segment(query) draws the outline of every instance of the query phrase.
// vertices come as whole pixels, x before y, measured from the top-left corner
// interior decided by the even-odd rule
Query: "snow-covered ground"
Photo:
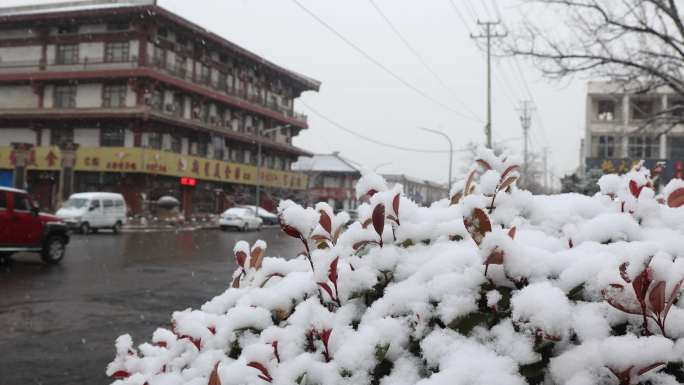
[[[591,197],[574,194],[535,196],[514,186],[519,172],[513,161],[483,150],[470,178],[454,187],[453,197],[424,208],[401,196],[400,186],[390,190],[379,176],[367,172],[357,186],[357,195],[369,198],[358,210],[360,220],[345,228],[348,217],[345,213],[335,215],[326,203],[307,209],[285,200],[279,209],[282,231],[302,241],[302,254],[291,259],[267,257],[267,244],[238,242],[233,249],[239,269],[225,281],[229,289],[197,309],[174,312],[170,327],[157,329],[150,342],[135,347],[129,335],[118,337],[115,357],[106,370],[117,385],[228,384],[433,384],[489,385],[494,384],[676,384],[684,382],[684,306],[678,302],[684,267],[684,182],[675,179],[658,196],[651,187],[654,178],[647,169],[636,169],[624,176],[609,175],[600,179],[601,193]]]

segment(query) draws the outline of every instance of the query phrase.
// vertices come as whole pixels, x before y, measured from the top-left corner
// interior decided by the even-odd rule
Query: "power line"
[[[366,136],[346,127],[330,118],[300,99],[299,102],[310,111],[333,126],[354,136],[375,144],[381,146],[398,150],[420,153],[449,153],[449,151],[443,150],[436,150],[422,149],[402,146],[389,144],[379,140]],[[467,149],[455,149],[454,152],[465,152],[470,151]]]
[[[463,24],[466,28],[469,34],[473,34],[468,24],[467,20],[463,15],[454,2],[454,0],[449,0],[449,3],[456,14],[461,20]]]
[[[481,118],[474,112],[470,108],[470,107],[460,100],[456,98],[456,94],[445,82],[428,64],[420,54],[407,40],[376,3],[374,0],[368,0],[382,18],[404,45],[420,62],[425,68],[437,81],[445,89],[454,96],[454,100],[476,119],[480,122],[483,122]]]
[[[292,0],[295,4],[320,24],[331,32],[344,42],[363,56],[368,60],[384,71],[396,80],[422,97],[443,108],[450,111],[458,116],[468,120],[479,122],[479,121],[465,115],[432,97],[428,94],[401,77],[365,51],[348,39],[329,24],[303,5],[299,0]]]
[[[496,4],[496,0],[491,0],[491,2],[493,6],[496,16],[499,20],[502,20],[502,15],[497,3]]]

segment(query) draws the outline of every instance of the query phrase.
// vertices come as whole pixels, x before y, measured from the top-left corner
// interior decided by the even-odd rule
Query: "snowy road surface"
[[[14,263],[0,268],[0,385],[32,384],[61,385],[110,383],[104,374],[106,364],[114,357],[114,339],[127,331],[140,343],[147,341],[158,326],[168,325],[172,311],[191,307],[196,308],[227,288],[234,268],[232,249],[237,240],[244,239],[250,242],[260,238],[268,243],[268,255],[293,256],[301,246],[276,228],[256,232],[240,233],[212,230],[173,232],[129,233],[118,236],[103,234],[73,237],[64,261],[58,267],[41,264],[39,257],[31,255],[14,256]]]

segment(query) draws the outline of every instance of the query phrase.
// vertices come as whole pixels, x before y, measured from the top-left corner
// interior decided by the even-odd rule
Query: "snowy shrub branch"
[[[679,298],[684,278],[684,181],[672,180],[659,195],[654,189],[655,173],[639,165],[625,176],[606,175],[599,182],[601,192],[591,197],[574,194],[535,196],[516,187],[520,169],[514,160],[481,149],[477,162],[464,181],[455,185],[450,198],[422,208],[402,195],[401,185],[392,189],[376,174],[365,173],[357,185],[357,195],[365,202],[358,208],[359,220],[350,224],[347,213],[336,213],[325,202],[308,209],[286,200],[278,207],[281,230],[301,243],[301,254],[290,259],[266,257],[266,242],[238,242],[232,251],[237,266],[227,291],[204,304],[200,309],[174,312],[170,327],[157,329],[150,342],[135,347],[129,335],[118,337],[115,357],[106,370],[116,385],[344,384],[425,385],[556,384],[667,385],[684,383],[684,308]]]

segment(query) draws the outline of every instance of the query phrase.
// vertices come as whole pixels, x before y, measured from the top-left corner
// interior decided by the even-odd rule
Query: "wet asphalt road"
[[[114,357],[114,341],[119,334],[130,333],[136,344],[148,341],[156,327],[169,325],[171,312],[191,307],[195,308],[228,288],[235,265],[232,255],[233,244],[242,238],[250,242],[263,238],[268,244],[267,256],[290,256],[299,250],[299,244],[276,228],[255,232],[239,233],[214,230],[124,233],[118,236],[105,233],[87,236],[73,235],[65,258],[59,266],[48,266],[41,263],[39,257],[30,254],[14,256],[10,265],[0,267],[0,385],[47,384],[51,385],[106,384],[111,382],[104,374],[106,365]]]

